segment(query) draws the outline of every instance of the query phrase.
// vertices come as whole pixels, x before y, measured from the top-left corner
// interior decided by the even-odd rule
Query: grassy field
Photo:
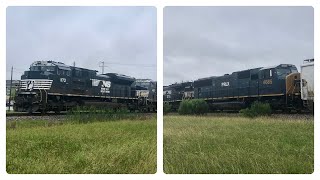
[[[196,174],[200,173],[211,174],[216,173],[241,174],[252,173],[256,174],[281,173],[313,173],[314,159],[314,130],[313,119],[308,120],[301,118],[300,120],[281,117],[266,117],[254,119],[250,119],[234,116],[206,116],[202,117],[192,116],[169,115],[164,117],[164,169],[165,173],[184,174]]]
[[[156,173],[156,117],[150,117],[149,119],[143,120],[121,120],[105,122],[80,123],[66,123],[62,121],[26,120],[7,123],[7,162],[6,164],[8,173],[39,173],[43,174],[50,173],[93,173],[97,174],[102,173],[122,174],[129,173]]]

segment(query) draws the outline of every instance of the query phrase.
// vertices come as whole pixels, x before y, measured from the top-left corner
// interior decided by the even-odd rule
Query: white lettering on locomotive
[[[229,86],[229,82],[222,82],[221,85],[222,87],[226,87]]]
[[[100,88],[100,92],[104,94],[106,93],[110,93],[111,82],[110,81],[95,79],[91,79],[92,81],[92,86],[98,87],[100,84],[101,81],[102,83]]]
[[[103,93],[110,93],[111,82],[109,81],[101,81],[103,82],[101,86],[100,92]]]
[[[103,81],[102,87],[109,88],[111,87],[111,82],[109,81]]]
[[[163,92],[165,95],[169,95],[167,94],[171,95],[172,94],[172,90],[167,90]]]
[[[95,79],[91,79],[92,83],[92,86],[96,86],[95,87],[99,86],[100,82],[102,82],[102,86],[105,87],[109,87],[110,88],[111,86],[111,82],[110,81]]]
[[[109,88],[105,88],[101,87],[100,92],[103,93],[110,93],[110,92]]]
[[[66,83],[66,78],[60,78],[60,82],[65,83]]]

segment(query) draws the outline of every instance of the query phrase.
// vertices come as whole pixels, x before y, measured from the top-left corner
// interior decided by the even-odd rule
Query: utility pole
[[[75,62],[74,60],[73,65],[75,68]]]
[[[13,69],[13,65],[11,69],[11,74],[10,87],[9,100],[9,106],[8,110],[10,111],[11,101],[11,97],[12,83]]]
[[[104,67],[108,67],[104,65],[105,62],[103,61],[99,62],[103,65],[100,65],[98,66],[102,68],[102,74],[104,74]]]

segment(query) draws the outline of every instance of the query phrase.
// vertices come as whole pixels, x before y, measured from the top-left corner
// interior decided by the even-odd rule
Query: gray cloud
[[[176,82],[191,80],[216,75],[220,75],[250,68],[269,66],[282,63],[295,64],[298,68],[303,60],[309,58],[313,58],[314,48],[313,7],[166,7],[164,10],[164,84],[167,85]]]
[[[150,78],[156,80],[156,9],[153,7],[9,7],[7,10],[7,78],[10,77],[10,67],[15,66],[14,79],[19,79],[24,70],[27,70],[32,62],[38,60],[51,60],[60,61],[70,65],[75,61],[77,66],[92,69],[100,70],[99,65],[99,61],[105,61],[107,66],[104,72],[115,72],[133,76],[137,78]]]

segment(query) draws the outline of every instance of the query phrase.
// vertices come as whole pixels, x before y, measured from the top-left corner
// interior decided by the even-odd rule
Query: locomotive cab
[[[139,102],[138,101],[140,108],[141,106],[140,111],[156,111],[157,93],[156,88],[157,90],[157,82],[150,79],[136,79],[134,84],[135,88],[134,96],[138,98]]]
[[[46,96],[47,92],[51,89],[52,84],[51,75],[55,74],[57,70],[56,66],[53,65],[52,61],[37,61],[32,63],[29,69],[29,71],[25,71],[23,75],[21,76],[21,80],[15,98],[14,111],[23,111],[27,110],[29,113],[37,111],[40,109],[40,103],[48,101]]]
[[[136,88],[136,92],[135,96],[138,97],[145,97],[150,101],[156,101],[157,99],[157,93],[156,91],[157,85],[156,81],[152,81],[151,79],[136,79],[135,84]]]
[[[297,68],[293,65],[287,64],[282,64],[278,66],[275,69],[277,76],[280,79],[285,79],[287,75],[288,75],[292,73],[296,73],[298,72]]]
[[[265,101],[271,104],[274,109],[286,109],[286,110],[300,108],[299,97],[299,81],[300,77],[297,69],[294,65],[288,64],[281,64],[276,66],[263,68],[260,71],[260,79],[259,96],[262,96]]]
[[[33,63],[32,63],[29,69],[29,71],[25,71],[23,75],[22,74],[21,79],[48,79],[48,76],[52,74],[55,74],[57,70],[57,68],[50,63],[50,65],[49,62],[51,61],[47,61],[48,63],[46,63],[42,61],[37,61]]]
[[[43,78],[48,79],[49,76],[54,75],[63,76],[67,76],[69,77],[75,73],[71,70],[70,66],[65,65],[64,63],[52,61],[37,61],[33,63],[32,63],[29,69],[29,71],[25,71],[23,75],[22,74],[21,79],[38,79]]]
[[[259,90],[260,90],[259,94],[262,95],[285,95],[287,90],[288,84],[287,86],[286,77],[289,75],[293,73],[298,73],[297,69],[294,65],[288,64],[279,64],[281,65],[270,67],[268,67],[260,69],[260,86]]]

